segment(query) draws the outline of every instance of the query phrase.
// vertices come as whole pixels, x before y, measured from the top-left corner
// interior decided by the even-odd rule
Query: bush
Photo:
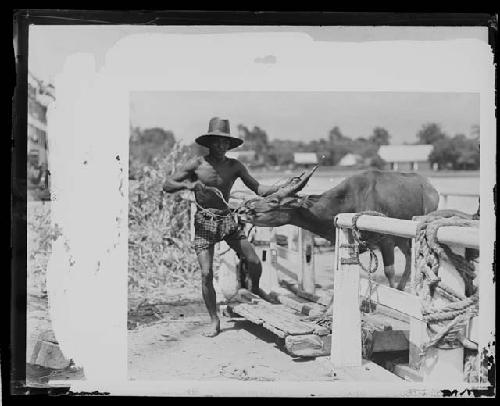
[[[191,157],[190,151],[183,149],[177,144],[162,158],[154,160],[151,166],[144,166],[137,176],[137,180],[130,183],[129,200],[129,297],[142,297],[149,302],[165,297],[165,290],[169,287],[181,287],[193,285],[199,278],[198,265],[194,250],[191,249],[190,232],[190,202],[183,197],[180,193],[166,194],[162,200],[160,193],[166,177],[172,173],[180,163],[184,162]]]

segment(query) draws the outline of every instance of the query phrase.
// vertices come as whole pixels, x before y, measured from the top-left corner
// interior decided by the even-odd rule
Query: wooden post
[[[463,368],[464,356],[464,347],[452,348],[453,349],[435,347],[429,348],[422,357],[420,368],[420,372],[424,382],[462,383],[464,380]],[[454,291],[465,297],[465,284],[459,273],[452,264],[440,257],[439,275],[442,284],[448,286]],[[439,308],[450,301],[437,291],[434,295],[433,300],[433,304]],[[465,248],[456,246],[449,246],[456,253],[462,255],[465,253]]]
[[[353,244],[353,240],[350,229],[339,229],[339,239],[337,240],[338,260],[334,272],[334,284],[332,338],[331,361],[334,367],[358,367],[362,365],[361,324],[359,294],[359,286],[360,272],[359,265],[350,258],[355,257],[354,248],[350,248],[348,244]]]
[[[305,230],[301,228],[297,228],[297,251],[299,255],[298,259],[299,258],[297,270],[297,277],[298,285],[299,289],[304,290],[303,288],[304,274],[304,246],[303,235]]]
[[[274,228],[267,228],[268,232],[267,234],[269,237],[269,246],[261,246],[255,247],[261,261],[262,267],[262,274],[260,282],[260,286],[265,292],[269,294],[273,290],[279,288],[279,283],[277,274],[276,270],[274,266],[277,259],[276,247],[275,234]]]
[[[413,369],[419,371],[420,369],[420,357],[421,347],[429,338],[427,331],[427,323],[423,320],[410,317],[409,346],[409,366]],[[414,296],[418,294],[415,283],[417,271],[416,264],[417,253],[419,252],[419,245],[417,239],[412,239],[411,266],[411,292]]]
[[[315,277],[314,266],[313,243],[312,233],[299,227],[299,244],[300,262],[298,275],[299,277],[298,282],[299,288],[307,293],[314,294],[315,292]]]

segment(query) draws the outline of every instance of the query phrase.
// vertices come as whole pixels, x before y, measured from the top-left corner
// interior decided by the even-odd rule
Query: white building
[[[433,149],[433,145],[381,145],[378,151],[378,155],[387,163],[387,169],[404,171],[405,170],[413,171],[431,168],[428,158]]]
[[[315,165],[318,163],[318,159],[316,153],[312,152],[297,152],[295,153],[294,154],[294,163],[299,166],[302,166],[307,167]]]

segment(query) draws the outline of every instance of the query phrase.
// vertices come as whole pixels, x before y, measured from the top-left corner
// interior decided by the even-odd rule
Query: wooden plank
[[[240,304],[233,307],[233,311],[247,318],[251,321],[257,324],[261,324],[265,322],[286,333],[293,335],[308,334],[313,332],[315,327],[312,323],[301,322],[298,317],[280,308],[281,305],[275,305],[267,304],[260,302],[262,303],[248,304]]]
[[[405,351],[409,351],[409,330],[386,330],[382,331],[373,331],[373,343],[372,352],[382,352]]]
[[[261,325],[265,322],[257,316],[249,309],[247,304],[239,304],[237,305],[228,305],[229,308],[235,313],[240,315],[244,317],[248,320],[257,325]]]
[[[281,303],[307,316],[311,314],[320,314],[324,312],[325,306],[312,302],[307,302],[295,295],[289,291],[283,288],[277,288],[270,291],[270,296],[274,298]]]
[[[379,326],[378,330],[409,330],[409,322],[403,321],[399,319],[394,318],[392,313],[387,313],[381,306],[377,306],[377,310],[372,313],[362,313],[362,320],[375,324]]]
[[[285,346],[288,352],[292,355],[302,357],[313,357],[330,355],[331,349],[331,334],[323,336],[314,335],[314,334],[307,335],[287,336],[285,339]]]
[[[359,293],[360,273],[360,269],[359,264],[347,262],[355,255],[354,248],[349,247],[353,240],[350,230],[337,228],[338,239],[336,239],[339,251],[338,260],[334,270],[334,287],[332,341],[332,346],[331,359],[334,367],[361,366],[361,356],[362,352],[361,343],[361,326]]]
[[[284,305],[272,305],[268,306],[264,305],[259,308],[259,314],[262,319],[280,329],[291,335],[308,334],[313,332],[315,327],[312,323],[308,323],[300,321],[297,316],[292,315],[288,312],[285,312],[278,307]]]
[[[373,282],[374,290],[374,297],[378,303],[389,308],[419,320],[422,320],[421,305],[420,300],[415,296],[405,292],[392,288]],[[368,279],[361,279],[359,284],[360,288],[360,293],[362,296],[368,287]]]
[[[274,334],[281,338],[285,338],[287,335],[287,333],[277,328],[269,323],[265,322],[264,322],[262,326],[270,331]]]
[[[326,306],[330,305],[332,294],[325,290],[321,289],[316,289],[314,294],[309,293],[304,291],[298,287],[298,283],[290,276],[290,272],[284,269],[279,263],[277,268],[278,274],[279,284],[292,292],[296,295],[307,300]]]

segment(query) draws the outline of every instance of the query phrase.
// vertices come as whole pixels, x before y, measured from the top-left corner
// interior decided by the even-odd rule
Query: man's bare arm
[[[193,190],[197,185],[202,183],[197,180],[191,180],[196,177],[195,172],[199,164],[198,159],[193,159],[188,162],[184,165],[179,168],[176,172],[167,178],[163,186],[163,191],[167,193],[171,193],[176,192],[182,190]]]
[[[241,166],[239,171],[239,175],[244,184],[251,190],[260,196],[264,197],[269,195],[275,192],[279,189],[279,186],[269,186],[261,184],[254,178],[250,175],[247,169],[244,165],[240,163]]]

